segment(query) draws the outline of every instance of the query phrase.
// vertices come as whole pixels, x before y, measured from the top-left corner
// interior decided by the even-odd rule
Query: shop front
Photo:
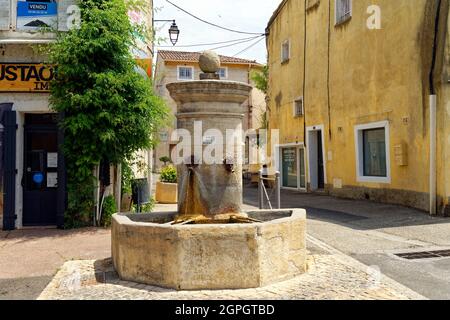
[[[64,227],[64,213],[66,206],[65,168],[62,150],[63,135],[57,124],[60,119],[58,114],[51,111],[49,107],[49,85],[54,76],[53,67],[37,63],[0,63],[0,80],[1,148],[1,181],[3,209],[3,230],[10,230],[24,227],[47,226],[53,226]]]
[[[282,180],[282,188],[302,191],[306,191],[306,181],[305,158],[305,150],[302,144],[290,144],[286,145],[279,146],[278,150],[279,156],[279,166],[278,170],[280,171]]]

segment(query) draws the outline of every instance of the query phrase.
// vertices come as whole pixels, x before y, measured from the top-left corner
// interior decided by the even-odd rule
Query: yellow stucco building
[[[450,215],[450,72],[449,0],[420,0],[283,0],[267,26],[268,63],[270,72],[268,109],[270,129],[279,129],[279,142],[272,141],[273,155],[272,165],[282,172],[283,187],[304,191],[319,191],[338,196],[406,205],[438,214]]]

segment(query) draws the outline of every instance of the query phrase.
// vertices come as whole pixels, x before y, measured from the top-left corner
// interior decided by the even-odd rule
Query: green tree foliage
[[[262,71],[253,70],[251,73],[251,79],[255,84],[256,88],[260,90],[267,95],[268,93],[268,89],[269,69],[267,65],[263,67]]]
[[[267,65],[265,65],[262,70],[262,71],[253,70],[251,73],[251,79],[254,83],[256,88],[262,91],[266,96],[266,102],[267,100],[269,81],[269,69]],[[260,124],[260,128],[264,129],[268,129],[268,116],[267,111],[266,111],[261,114],[260,119],[258,119]]]
[[[141,149],[152,147],[155,142],[152,138],[165,123],[168,111],[163,101],[153,93],[151,81],[136,72],[136,63],[131,53],[131,48],[135,46],[135,35],[138,27],[140,34],[144,34],[141,27],[133,26],[127,16],[131,4],[135,10],[138,5],[136,1],[126,2],[122,0],[79,0],[78,4],[81,10],[81,23],[80,27],[58,35],[58,41],[50,47],[49,62],[57,66],[57,79],[52,83],[51,94],[51,105],[54,110],[64,114],[64,119],[61,124],[65,133],[64,150],[67,164],[69,201],[66,216],[66,227],[74,227],[89,224],[93,206],[93,194],[94,182],[93,169],[105,158],[113,164],[122,163],[133,156],[133,153]]]
[[[114,197],[111,195],[106,197],[103,201],[102,214],[102,220],[101,222],[104,227],[110,227],[111,225],[112,218],[113,214],[117,213],[117,208],[116,203]]]

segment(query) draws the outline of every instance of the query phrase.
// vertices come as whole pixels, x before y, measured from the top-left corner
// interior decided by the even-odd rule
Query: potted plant
[[[169,204],[173,204],[177,203],[177,172],[175,167],[171,165],[164,167],[161,171],[160,180],[156,184],[156,193],[155,198],[158,203]]]
[[[164,167],[166,166],[168,165],[166,164],[171,162],[171,159],[169,157],[165,156],[164,156],[159,159],[159,160],[164,163]]]

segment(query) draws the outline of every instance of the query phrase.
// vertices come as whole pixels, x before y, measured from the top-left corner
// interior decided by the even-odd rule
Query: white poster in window
[[[47,167],[50,168],[57,168],[58,166],[58,153],[47,153]]]
[[[47,175],[47,188],[57,188],[58,176],[56,172],[48,172]]]

